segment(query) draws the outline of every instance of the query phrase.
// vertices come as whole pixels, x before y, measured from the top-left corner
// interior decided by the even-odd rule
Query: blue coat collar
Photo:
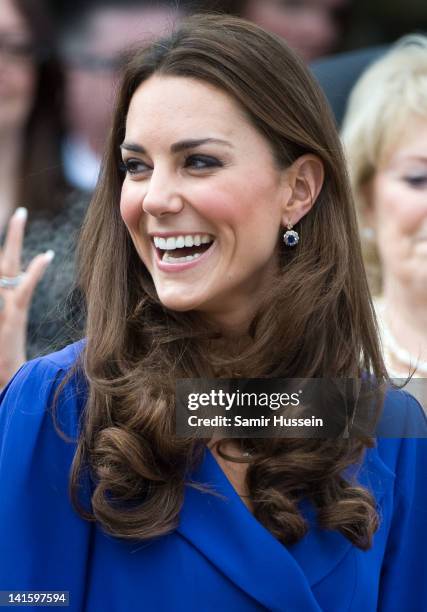
[[[288,548],[282,545],[250,512],[235,491],[211,453],[207,449],[202,463],[193,475],[193,481],[209,485],[218,495],[201,491],[190,486],[187,487],[178,532],[200,551],[214,565],[241,589],[266,608],[273,611],[287,610],[303,610],[307,612],[320,612],[320,608],[312,592],[312,587],[335,569],[352,547],[351,543],[339,533],[322,530],[317,526],[309,511],[307,517],[312,525],[308,534],[295,545]],[[377,470],[379,459],[375,452],[364,464],[358,480],[369,487],[379,502],[392,475],[381,468]]]

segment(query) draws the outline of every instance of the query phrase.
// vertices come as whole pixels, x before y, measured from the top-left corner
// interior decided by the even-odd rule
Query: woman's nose
[[[183,198],[178,189],[177,183],[169,174],[153,171],[149,183],[148,189],[143,200],[143,208],[144,212],[156,217],[168,214],[175,214],[181,211],[183,207]]]

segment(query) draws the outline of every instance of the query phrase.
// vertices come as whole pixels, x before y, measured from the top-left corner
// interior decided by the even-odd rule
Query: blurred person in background
[[[395,41],[409,32],[427,32],[427,2],[423,0],[385,0],[357,0],[353,5],[350,24],[345,37],[344,46],[347,50],[394,43]]]
[[[64,24],[60,43],[61,53],[65,68],[66,110],[67,135],[63,145],[63,158],[64,168],[68,181],[79,189],[92,192],[96,183],[104,144],[109,131],[117,72],[121,65],[127,50],[137,43],[152,40],[171,31],[182,14],[175,0],[146,1],[142,0],[94,0],[83,5],[80,10],[63,16]]]
[[[342,135],[348,158],[352,184],[360,219],[366,264],[375,298],[387,368],[392,376],[406,378],[411,370],[416,368],[415,376],[427,378],[427,37],[419,35],[405,38],[384,56],[365,71],[352,92],[343,126]]]
[[[51,54],[52,31],[48,16],[41,3],[27,0],[0,0],[0,214],[0,235],[4,232],[7,221],[17,206],[28,206],[32,216],[51,214],[60,208],[65,187],[59,160],[61,133],[61,73],[58,65]]]
[[[41,2],[22,0],[0,0],[0,239],[3,235],[3,247],[0,251],[0,388],[26,358],[27,326],[33,293],[54,255],[39,231],[40,223],[49,224],[61,212],[67,190],[60,163],[60,144],[62,135],[61,110],[62,97],[60,68],[54,57],[52,45],[52,26],[49,16]],[[28,229],[27,248],[23,258],[29,263],[25,275],[21,275],[21,255],[24,229],[29,211],[31,222]],[[34,312],[32,327],[36,330],[41,312]]]
[[[264,28],[284,38],[289,45],[300,54],[303,59],[308,62],[334,52],[340,43],[343,31],[349,16],[350,0],[246,0],[242,5],[241,12],[243,16]]]
[[[310,63],[310,69],[321,86],[331,106],[338,126],[341,126],[347,106],[349,96],[355,84],[367,67],[377,60],[390,49],[389,45],[378,45],[380,46],[366,47],[353,51],[337,54],[316,60]]]

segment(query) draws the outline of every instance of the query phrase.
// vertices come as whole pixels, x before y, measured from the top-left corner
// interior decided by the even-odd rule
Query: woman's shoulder
[[[55,368],[62,371],[68,371],[74,366],[82,355],[87,341],[83,339],[68,345],[62,349],[30,361],[27,365],[33,364],[38,362],[43,365],[44,368]]]
[[[0,451],[4,448],[5,440],[15,436],[22,435],[27,438],[31,430],[35,431],[49,420],[56,423],[66,435],[72,436],[76,435],[81,412],[85,403],[87,394],[87,385],[79,359],[83,352],[85,341],[80,341],[66,347],[60,351],[35,359],[24,364],[11,380],[0,395]]]
[[[427,438],[427,417],[425,412],[418,400],[404,389],[390,386],[385,395],[382,413],[377,429],[377,435],[381,438]]]
[[[56,372],[66,372],[70,370],[75,366],[82,355],[85,347],[86,341],[83,339],[68,345],[62,349],[33,359],[25,363],[16,373],[9,383],[5,390],[16,382],[16,380],[24,380],[32,376],[40,376],[44,374]]]
[[[409,393],[403,389],[390,388],[386,394],[381,418],[376,430],[376,446],[372,454],[378,456],[382,463],[393,476],[397,476],[404,486],[408,486],[415,476],[427,483],[424,473],[427,462],[427,416],[421,404]]]

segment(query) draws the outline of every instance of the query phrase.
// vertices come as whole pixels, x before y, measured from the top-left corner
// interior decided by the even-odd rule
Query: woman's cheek
[[[378,181],[376,187],[374,201],[376,216],[377,230],[380,231],[386,227],[390,229],[392,233],[400,233],[403,225],[407,219],[407,200],[408,194],[406,189],[399,182],[388,178]]]
[[[409,236],[417,232],[422,221],[423,213],[423,204],[420,192],[406,185],[397,185],[393,195],[393,207],[389,209],[389,213],[396,226],[399,228],[399,232]]]
[[[120,213],[125,224],[130,228],[137,228],[139,224],[142,213],[143,213],[141,196],[140,191],[136,189],[136,185],[131,185],[125,180],[122,187],[120,205]]]

